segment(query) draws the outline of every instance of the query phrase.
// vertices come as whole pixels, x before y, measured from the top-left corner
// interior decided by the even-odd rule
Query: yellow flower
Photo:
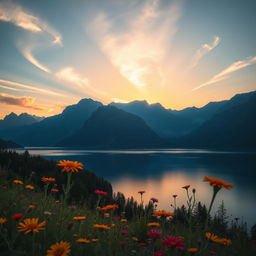
[[[171,212],[168,212],[164,210],[160,210],[158,211],[154,211],[152,215],[153,216],[158,217],[162,217],[175,216],[175,213]]]
[[[81,243],[90,243],[90,240],[83,238],[78,238],[76,241],[76,242]]]
[[[88,219],[84,216],[76,216],[78,217],[73,217],[73,220],[83,220]]]
[[[102,211],[113,210],[117,209],[119,206],[115,204],[111,205],[107,205],[101,208]]]
[[[62,160],[57,163],[57,167],[58,166],[64,167],[60,170],[63,172],[70,172],[74,173],[78,172],[83,168],[83,164],[79,162],[75,161]]]
[[[225,245],[230,245],[232,243],[230,239],[222,238],[218,237],[218,236],[213,234],[209,232],[206,232],[205,234],[206,238],[214,242],[219,243]]]
[[[0,224],[5,224],[3,223],[7,222],[7,219],[5,218],[0,218]]]
[[[35,208],[36,206],[32,204],[28,206],[28,209],[31,210]]]
[[[147,226],[152,227],[159,227],[160,225],[160,223],[154,222],[150,222],[152,223],[148,223]]]
[[[44,221],[40,223],[38,223],[39,218],[25,218],[23,222],[19,222],[18,227],[18,231],[20,232],[24,232],[24,234],[33,233],[37,233],[41,230],[44,230],[43,226],[45,226],[46,222]]]
[[[70,252],[71,251],[70,247],[71,247],[69,242],[68,242],[61,241],[56,243],[52,245],[51,245],[50,249],[47,252],[47,256],[67,256]]]
[[[220,188],[224,188],[229,189],[233,187],[233,185],[228,183],[223,180],[217,178],[211,177],[209,177],[205,176],[203,181],[208,182],[209,182],[211,186]]]
[[[109,226],[105,225],[98,224],[94,224],[93,227],[99,229],[107,230],[111,229]]]
[[[24,184],[23,181],[19,180],[13,180],[13,183],[18,184]]]
[[[30,185],[26,185],[25,188],[30,190],[34,190],[35,189],[34,186]]]
[[[42,177],[41,180],[43,182],[54,182],[57,180],[55,178],[47,177]]]
[[[188,248],[187,251],[193,253],[198,252],[198,249],[196,248]]]

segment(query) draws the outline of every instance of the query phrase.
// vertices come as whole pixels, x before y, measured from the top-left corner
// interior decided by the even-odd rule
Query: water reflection
[[[145,189],[144,200],[148,201],[151,197],[155,197],[159,199],[159,208],[171,210],[170,205],[172,202],[172,195],[177,193],[177,204],[180,205],[186,202],[186,196],[185,191],[181,187],[188,184],[197,189],[197,198],[203,202],[209,202],[211,196],[212,190],[208,183],[202,182],[203,176],[214,176],[225,180],[230,183],[234,184],[234,188],[231,190],[222,189],[219,193],[216,200],[215,209],[224,200],[225,205],[228,210],[228,214],[232,214],[232,218],[237,217],[244,218],[250,226],[256,222],[256,184],[255,180],[256,153],[215,151],[197,149],[197,150],[178,149],[162,150],[119,150],[110,151],[104,150],[91,150],[56,148],[28,148],[30,154],[41,155],[51,159],[58,160],[66,159],[83,162],[88,169],[105,178],[111,182],[115,191],[121,191],[128,197],[132,196],[139,201],[140,197],[137,191]]]

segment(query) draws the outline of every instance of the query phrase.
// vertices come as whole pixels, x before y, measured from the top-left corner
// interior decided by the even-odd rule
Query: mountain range
[[[112,103],[106,106],[99,102],[91,99],[82,99],[76,104],[66,107],[61,114],[45,118],[41,120],[34,118],[35,121],[31,123],[22,123],[22,125],[17,126],[9,124],[8,129],[4,124],[10,117],[14,117],[14,112],[4,118],[4,120],[0,120],[0,138],[14,141],[19,144],[27,146],[62,146],[95,148],[127,148],[192,147],[217,148],[247,148],[251,149],[256,148],[255,122],[256,110],[256,91],[247,93],[237,94],[229,100],[215,102],[211,102],[201,108],[191,107],[179,111],[165,108],[159,103],[153,104],[149,104],[145,101],[135,101],[128,103]],[[28,121],[27,114],[23,114],[17,117],[25,117]]]

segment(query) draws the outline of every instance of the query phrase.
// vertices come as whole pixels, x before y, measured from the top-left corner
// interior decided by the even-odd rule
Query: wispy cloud
[[[27,108],[31,108],[35,110],[45,110],[45,109],[38,106],[34,104],[35,102],[35,98],[31,97],[24,97],[26,96],[19,97],[11,95],[10,94],[0,93],[0,102],[4,104],[11,105],[15,105],[21,107]]]
[[[161,69],[163,64],[162,62],[165,57],[171,40],[177,30],[176,24],[181,14],[181,1],[175,1],[170,5],[164,9],[160,7],[160,2],[157,0],[149,0],[151,1],[146,1],[139,11],[135,10],[134,13],[138,13],[135,16],[123,15],[122,18],[127,23],[125,32],[116,32],[119,24],[117,20],[111,20],[106,13],[100,13],[91,25],[90,30],[93,34],[100,48],[114,66],[118,68],[121,75],[127,79],[133,84],[139,87],[152,84],[152,81],[159,83],[161,83],[162,74]]]
[[[20,91],[19,89],[7,86],[1,85],[0,84],[0,88],[7,89],[7,90]]]
[[[115,103],[128,103],[129,101],[117,98],[111,98],[111,100]]]
[[[206,43],[201,45],[201,46],[196,52],[192,59],[192,61],[190,65],[190,68],[194,68],[198,63],[202,57],[203,57],[208,53],[218,46],[221,40],[219,36],[214,36],[212,42],[210,44],[206,44]]]
[[[66,97],[68,96],[54,91],[41,88],[34,86],[29,85],[22,83],[15,82],[6,80],[0,79],[0,83],[6,84],[7,85],[11,85],[11,86],[23,88],[27,89],[31,91],[40,93],[50,95],[61,97]]]
[[[219,82],[228,78],[229,78],[230,74],[251,65],[256,64],[256,56],[252,57],[250,57],[246,59],[241,61],[237,61],[233,63],[225,69],[213,77],[208,81],[194,88],[192,91],[197,90],[203,87]]]

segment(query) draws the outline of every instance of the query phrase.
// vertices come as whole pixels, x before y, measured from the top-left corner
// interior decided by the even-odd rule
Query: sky
[[[39,0],[35,1],[25,0],[0,0],[0,119],[10,112],[34,114],[40,116],[50,116],[60,113],[67,105],[76,104],[81,98],[91,98],[106,104],[113,102],[128,102],[136,100],[146,100],[150,103],[160,102],[165,108],[180,109],[192,106],[201,107],[209,102],[228,99],[236,94],[256,90],[256,15],[256,0],[250,0],[109,0],[105,1],[101,0]]]

